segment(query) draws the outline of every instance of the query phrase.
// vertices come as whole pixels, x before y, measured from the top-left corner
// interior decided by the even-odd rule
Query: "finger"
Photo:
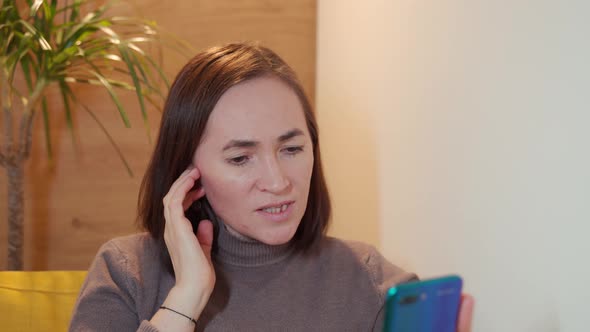
[[[165,203],[165,207],[168,211],[168,216],[172,218],[180,218],[184,216],[184,211],[192,204],[193,200],[185,207],[185,201],[187,198],[187,194],[192,187],[193,187],[196,179],[190,175],[198,174],[198,171],[193,170],[185,175],[182,179],[179,179],[174,188],[167,194],[167,198]],[[201,192],[197,191],[197,195]]]
[[[193,183],[201,176],[197,168],[188,168],[175,180],[168,191],[166,196],[173,197],[177,194],[179,190],[183,188],[183,184],[185,184],[187,179],[192,179]],[[189,190],[184,190],[183,195],[185,194]]]
[[[188,192],[183,202],[183,210],[185,211],[196,201],[201,198],[205,195],[205,191],[202,187],[189,192]]]
[[[474,305],[474,299],[471,295],[467,294],[462,294],[461,301],[459,316],[458,321],[458,328],[457,332],[471,332],[471,327],[473,315]]]
[[[178,178],[174,181],[166,194],[163,199],[164,210],[164,214],[165,218],[166,221],[170,219],[169,211],[169,207],[170,203],[174,198],[176,194],[178,188],[181,183],[183,183],[187,175],[191,170],[192,169],[188,168],[179,175]]]
[[[191,170],[191,168],[187,168],[180,174],[172,184],[168,192],[170,193],[171,192],[175,191],[176,188],[181,181]]]

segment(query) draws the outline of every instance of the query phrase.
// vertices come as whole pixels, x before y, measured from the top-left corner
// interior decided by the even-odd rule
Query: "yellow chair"
[[[20,332],[41,331],[67,331],[72,312],[78,293],[86,275],[87,271],[41,271],[37,272],[19,271],[0,271],[0,331]]]

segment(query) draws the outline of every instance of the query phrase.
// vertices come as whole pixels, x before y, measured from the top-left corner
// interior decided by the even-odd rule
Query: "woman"
[[[165,106],[156,148],[142,184],[138,207],[140,220],[147,233],[114,239],[101,248],[90,269],[75,308],[70,330],[163,331],[381,331],[385,291],[393,285],[416,278],[386,261],[372,246],[329,238],[325,233],[331,210],[329,197],[322,171],[317,124],[310,104],[293,72],[285,62],[269,49],[254,44],[232,44],[208,50],[196,56],[181,70],[171,88]],[[469,332],[472,302],[469,296],[462,309],[460,332]]]

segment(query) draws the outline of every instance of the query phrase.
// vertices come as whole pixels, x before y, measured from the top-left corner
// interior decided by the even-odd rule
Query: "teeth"
[[[289,204],[284,204],[279,207],[272,207],[263,209],[263,211],[268,212],[266,213],[277,214],[283,212],[287,209],[288,205]]]

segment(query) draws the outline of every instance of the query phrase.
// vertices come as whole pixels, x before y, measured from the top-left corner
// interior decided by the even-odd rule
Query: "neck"
[[[217,242],[217,247],[213,257],[219,263],[232,265],[253,267],[277,263],[287,257],[292,253],[292,249],[290,243],[279,245],[268,245],[239,233],[220,221],[218,229]]]
[[[227,224],[223,223],[221,227],[225,227],[229,234],[242,241],[247,242],[256,242],[258,241],[254,239],[242,234],[235,230]]]

